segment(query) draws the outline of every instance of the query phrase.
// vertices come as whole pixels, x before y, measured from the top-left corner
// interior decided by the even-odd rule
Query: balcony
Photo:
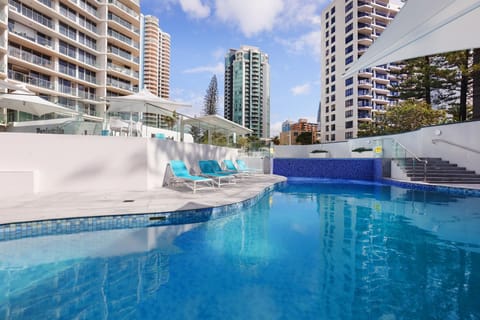
[[[43,79],[19,72],[11,70],[9,70],[8,73],[8,77],[11,79],[26,83],[32,85],[43,88],[54,90],[54,87],[52,82],[48,80]]]
[[[42,57],[20,49],[15,47],[10,46],[8,49],[8,53],[9,55],[27,62],[43,67],[51,69],[53,69],[53,65],[51,60],[46,59]]]
[[[108,35],[128,45],[137,49],[139,48],[139,43],[134,41],[130,38],[123,35],[111,29],[108,30]]]
[[[373,41],[370,36],[364,35],[359,33],[358,36],[358,44],[361,45],[365,46],[369,46],[371,45]]]
[[[361,12],[372,12],[373,8],[371,4],[369,2],[361,1],[361,0],[357,2],[358,7],[358,11]]]
[[[93,16],[98,18],[98,14],[97,10],[93,7],[89,5],[87,5],[87,3],[83,1],[73,0],[71,0],[69,1],[75,4],[79,7],[86,11]]]
[[[55,29],[54,26],[52,19],[45,16],[39,12],[15,0],[10,0],[9,2],[10,8],[25,17],[36,22],[45,26],[53,30]]]
[[[138,72],[131,69],[128,69],[112,63],[108,63],[108,70],[116,71],[117,72],[127,75],[131,77],[137,78],[139,77],[139,73]]]
[[[83,91],[78,91],[77,96],[83,99],[89,100],[96,101],[96,96],[95,94]]]
[[[119,8],[123,11],[125,12],[136,19],[139,19],[139,14],[130,8],[126,6],[122,3],[116,0],[108,0],[108,4],[112,4]]]
[[[107,86],[111,86],[117,88],[125,90],[132,92],[138,92],[138,87],[133,85],[129,84],[113,79],[107,79]]]
[[[358,82],[358,87],[361,88],[372,88],[372,85],[371,80],[367,79],[364,79],[360,80],[360,78]]]
[[[136,27],[135,27],[129,22],[119,17],[112,13],[109,13],[109,15],[108,19],[111,21],[113,21],[127,29],[132,32],[139,35],[140,33],[140,29]]]

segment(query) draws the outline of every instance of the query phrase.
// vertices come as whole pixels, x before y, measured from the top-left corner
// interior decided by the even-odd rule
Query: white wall
[[[66,135],[18,133],[0,133],[0,145],[2,152],[0,159],[0,173],[19,172],[23,175],[27,172],[34,172],[34,188],[29,186],[20,190],[34,190],[38,192],[85,192],[106,191],[147,190],[161,187],[164,183],[168,161],[172,159],[180,159],[185,161],[188,167],[198,171],[197,163],[198,159],[237,159],[237,149],[219,147],[189,143],[181,143],[169,140],[161,140],[149,138]],[[9,183],[0,183],[0,198],[9,193]]]
[[[351,157],[350,150],[360,147],[368,147],[372,148],[383,143],[380,140],[384,139],[384,144],[387,145],[391,139],[395,139],[418,157],[439,157],[443,159],[475,171],[480,174],[480,121],[470,122],[428,127],[416,131],[394,135],[378,137],[372,137],[353,139],[346,142],[342,142],[317,145],[295,146],[274,146],[274,157],[281,158],[306,158],[311,150],[318,149],[328,150],[331,158],[346,158]],[[435,142],[434,139],[445,140]],[[473,150],[466,149],[459,146],[466,147]],[[456,146],[449,143],[460,145]]]

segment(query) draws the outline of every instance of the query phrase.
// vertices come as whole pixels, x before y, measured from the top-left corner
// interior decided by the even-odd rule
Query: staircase
[[[424,167],[424,163],[412,158],[405,158],[396,161],[398,166],[404,171],[411,181],[423,181],[436,184],[480,184],[480,175],[476,174],[475,171],[467,170],[463,167],[458,167],[458,166],[440,158],[420,158],[420,160],[428,160],[426,174],[426,178],[425,180]]]

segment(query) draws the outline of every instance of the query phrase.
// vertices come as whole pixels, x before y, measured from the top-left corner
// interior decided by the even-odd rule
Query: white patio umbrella
[[[191,107],[191,105],[185,103],[173,101],[156,96],[144,88],[137,93],[131,95],[123,96],[108,97],[107,100],[110,104],[108,112],[145,112],[163,114],[166,112],[171,112],[179,108],[187,107]]]
[[[146,89],[142,89],[137,93],[131,95],[108,97],[107,100],[109,104],[108,112],[130,112],[130,119],[132,122],[132,113],[151,113],[163,115],[170,115],[171,113],[179,108],[187,107],[191,107],[191,105],[185,103],[173,101],[156,96]]]
[[[60,106],[44,99],[40,97],[29,91],[20,90],[16,90],[11,93],[0,94],[0,107],[24,112],[39,116],[50,113],[57,113],[61,114],[72,115],[77,114],[77,112],[73,110]]]
[[[394,20],[364,54],[346,72],[344,76],[349,76],[362,69],[391,62],[439,53],[480,47],[480,38],[474,34],[478,30],[480,18],[480,0],[438,0],[434,1],[416,0],[408,0]]]

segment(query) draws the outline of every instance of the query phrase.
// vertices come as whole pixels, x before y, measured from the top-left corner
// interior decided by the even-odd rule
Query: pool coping
[[[29,221],[17,221],[4,223],[0,223],[0,241],[7,241],[31,237],[77,233],[104,230],[149,227],[203,222],[228,216],[238,212],[238,210],[251,207],[263,197],[270,193],[278,186],[286,182],[286,178],[278,176],[270,175],[274,181],[268,181],[259,186],[253,193],[251,192],[240,201],[224,203],[217,205],[187,209],[179,209],[163,211],[147,212],[135,212],[115,214],[103,214],[87,216],[76,216],[56,218],[40,219]]]

